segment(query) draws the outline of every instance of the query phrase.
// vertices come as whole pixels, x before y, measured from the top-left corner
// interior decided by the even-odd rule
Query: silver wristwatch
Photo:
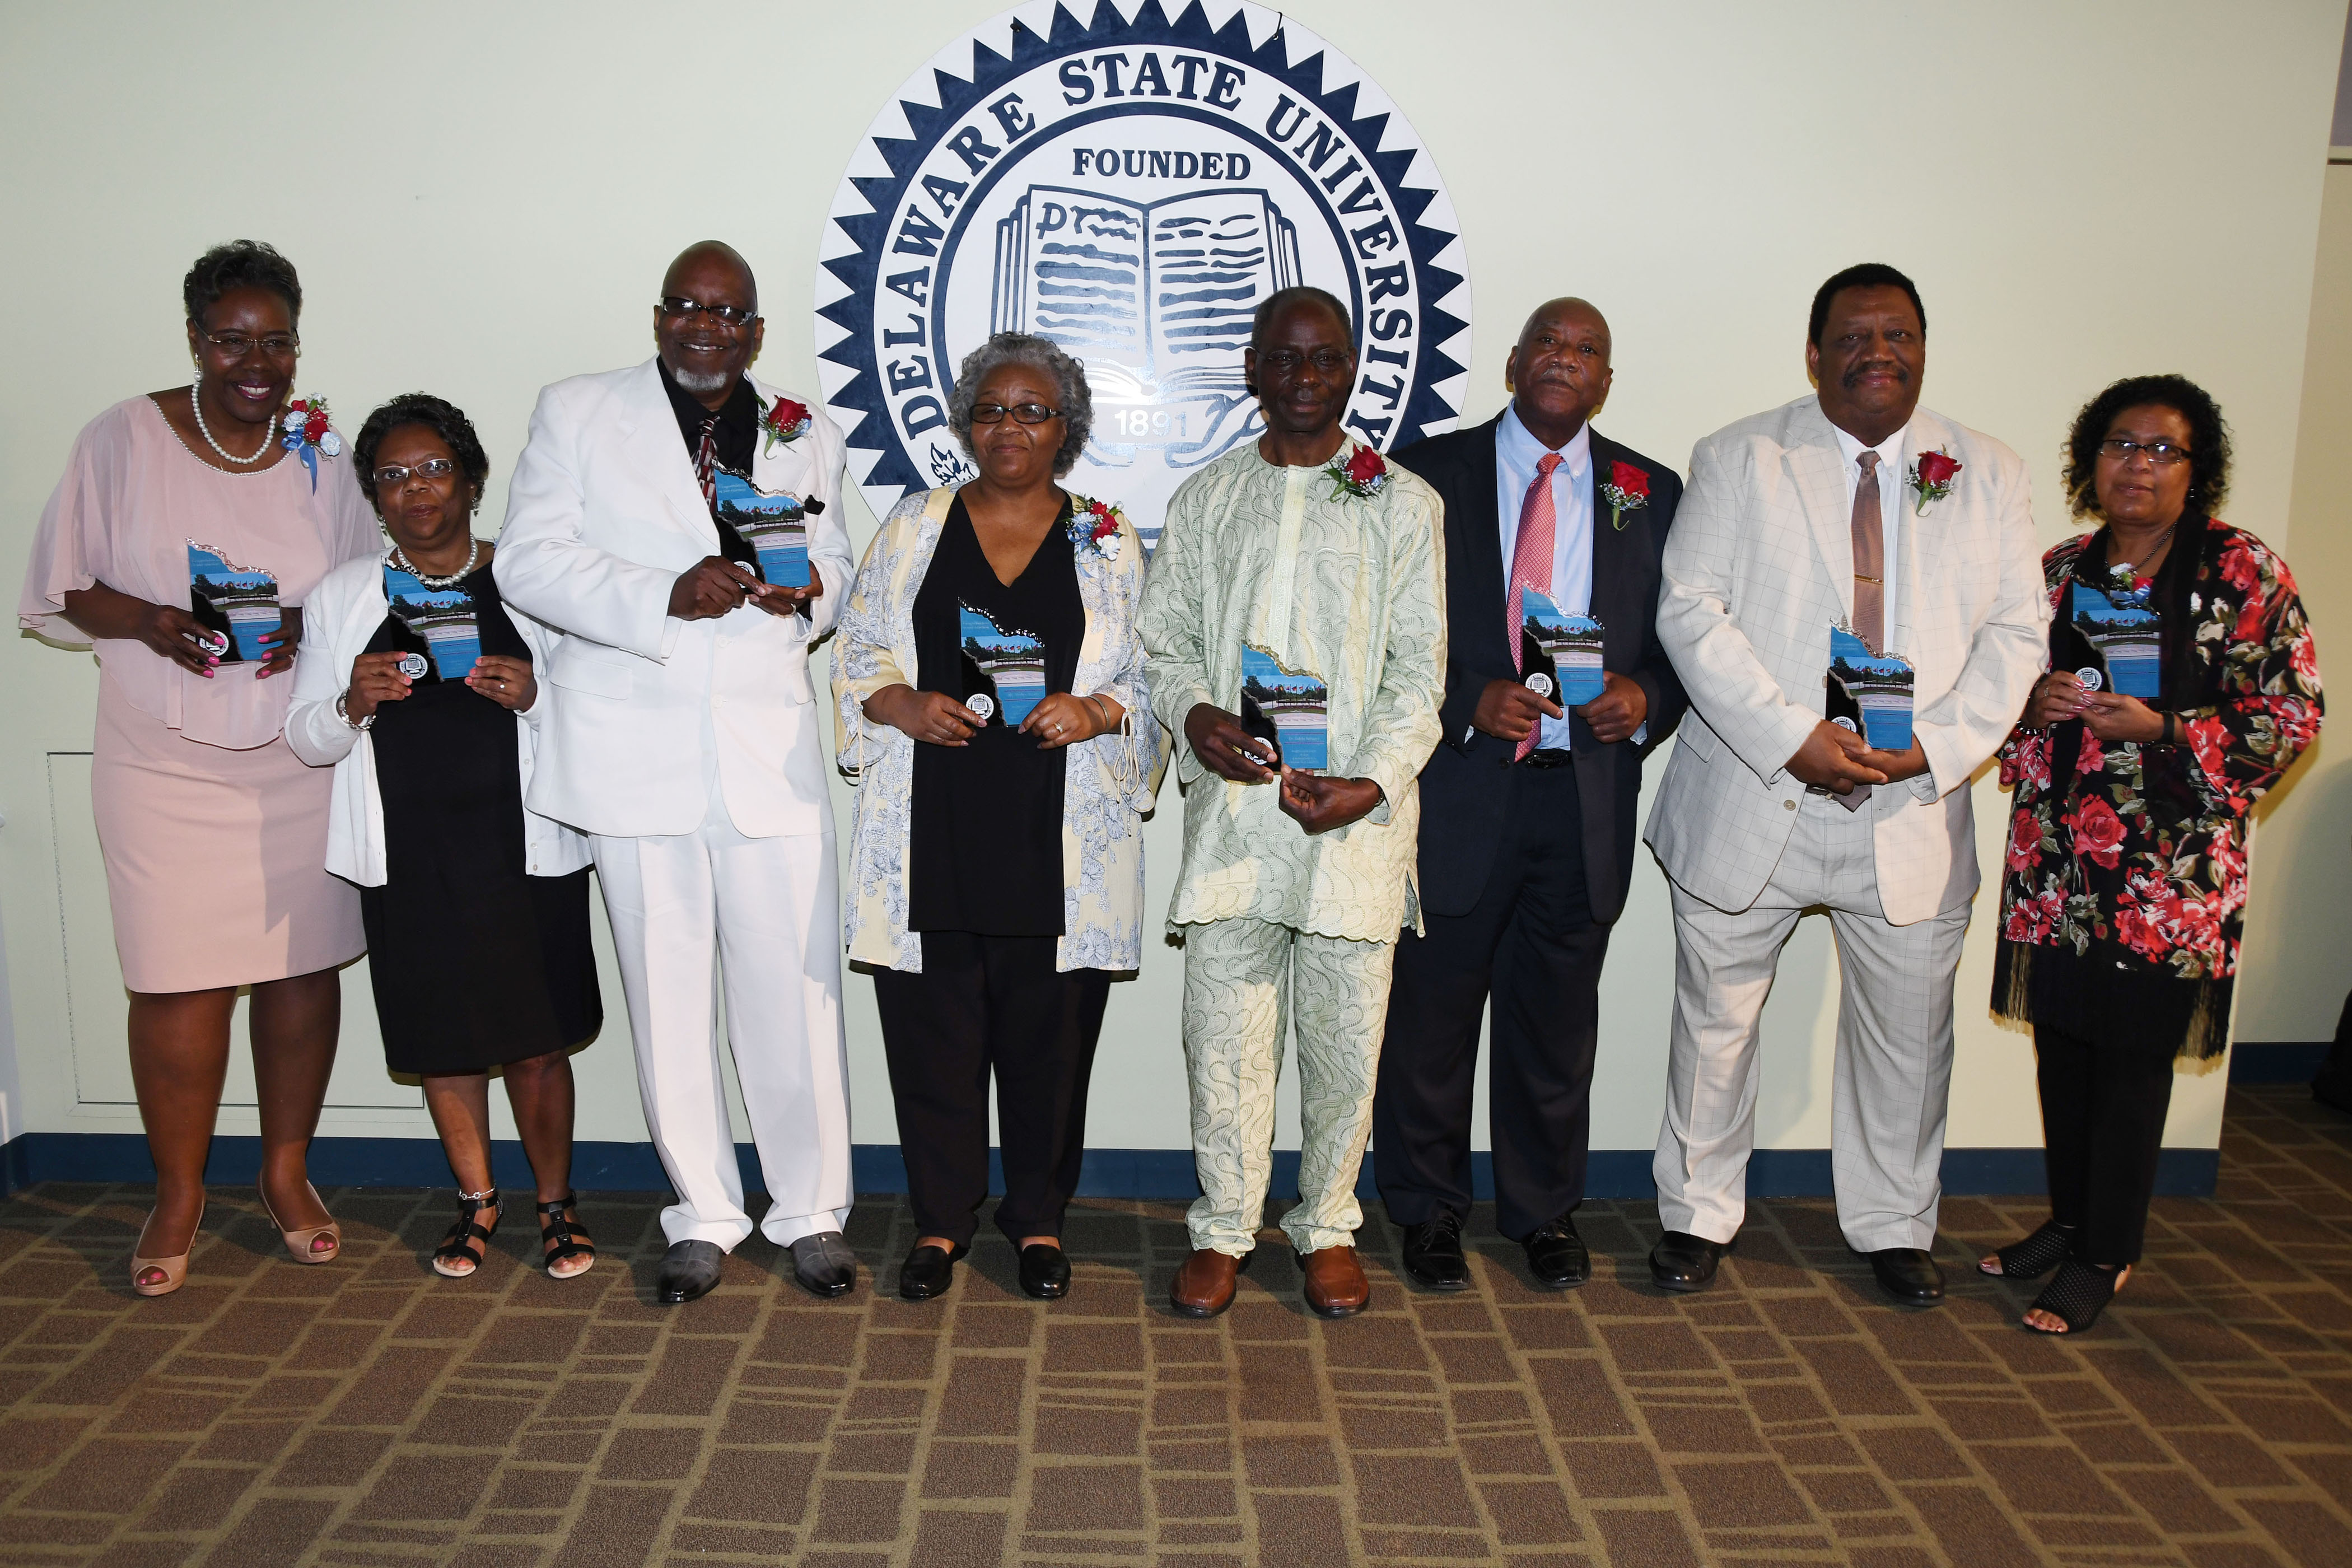
[[[351,718],[347,710],[347,700],[350,693],[348,686],[335,700],[334,707],[337,716],[349,727],[356,731],[364,731],[372,728],[377,716],[373,713],[356,721]]]

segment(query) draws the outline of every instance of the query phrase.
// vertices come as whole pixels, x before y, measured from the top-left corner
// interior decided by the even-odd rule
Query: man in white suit
[[[1669,878],[1678,947],[1668,1098],[1654,1165],[1664,1236],[1650,1258],[1654,1281],[1671,1291],[1703,1289],[1740,1227],[1754,1129],[1759,1021],[1782,946],[1807,908],[1827,906],[1839,946],[1842,989],[1832,1105],[1833,1172],[1841,1228],[1893,1298],[1917,1306],[1941,1300],[1943,1281],[1932,1258],[1953,1037],[1954,977],[1978,880],[1969,780],[2010,730],[2042,663],[2047,614],[2024,465],[2007,447],[1918,406],[1926,325],[1916,287],[1895,268],[1871,263],[1838,273],[1815,296],[1805,353],[1818,393],[1703,438],[1664,552],[1658,629],[1691,703],[1646,832]],[[1862,736],[1824,719],[1832,624],[1913,666],[1914,741],[1904,752],[1873,750]]]
[[[690,1301],[717,1284],[724,1255],[751,1235],[719,1054],[712,969],[722,972],[729,1042],[772,1202],[760,1228],[793,1252],[799,1282],[823,1296],[848,1291],[856,1266],[840,1233],[852,1201],[834,832],[806,653],[831,628],[854,566],[836,500],[845,444],[834,423],[744,374],[764,334],[751,270],[730,247],[706,241],[684,251],[667,272],[653,320],[658,355],[637,367],[563,380],[542,390],[515,474],[494,571],[506,599],[565,634],[541,679],[551,703],[529,799],[532,810],[590,834],[625,984],[646,1120],[677,1198],[661,1215],[668,1247],[657,1280],[662,1301]],[[809,585],[770,584],[744,529],[730,473],[761,495],[804,501]]]

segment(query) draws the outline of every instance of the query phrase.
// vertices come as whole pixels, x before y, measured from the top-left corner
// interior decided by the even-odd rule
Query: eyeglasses
[[[1258,352],[1257,358],[1259,367],[1283,375],[1294,373],[1304,363],[1311,363],[1318,372],[1327,374],[1336,374],[1348,366],[1350,356],[1342,351],[1326,348],[1305,356],[1291,349],[1275,349]]]
[[[1040,425],[1059,416],[1060,411],[1037,403],[1025,403],[1009,407],[1000,403],[975,404],[971,412],[971,419],[974,424],[992,425],[1002,422],[1008,414],[1017,422],[1025,426]]]
[[[299,353],[299,338],[289,334],[270,334],[256,337],[236,332],[201,333],[205,341],[231,359],[241,359],[257,346],[268,357],[278,359],[298,356]]]
[[[684,319],[698,314],[708,315],[722,324],[732,327],[740,326],[758,319],[758,310],[753,307],[699,302],[685,297],[662,297],[657,306],[665,315],[676,319]]]
[[[378,489],[393,489],[404,484],[412,475],[430,480],[446,478],[457,472],[457,465],[448,458],[436,458],[425,459],[411,467],[387,465],[374,469],[373,478]]]
[[[2193,455],[2189,449],[2166,441],[2144,444],[2119,437],[2109,437],[2098,443],[2101,455],[2127,465],[2136,455],[2145,454],[2156,465],[2171,466],[2189,461]]]

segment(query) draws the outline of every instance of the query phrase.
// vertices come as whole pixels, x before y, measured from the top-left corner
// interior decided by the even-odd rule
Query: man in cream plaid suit
[[[1646,830],[1670,881],[1678,951],[1667,1103],[1654,1165],[1665,1235],[1650,1259],[1654,1282],[1675,1291],[1703,1289],[1740,1227],[1754,1129],[1759,1021],[1782,946],[1807,908],[1827,906],[1839,945],[1842,988],[1833,1096],[1833,1173],[1843,1233],[1897,1301],[1927,1306],[1943,1296],[1932,1250],[1952,1049],[1954,976],[1979,878],[1969,785],[2015,721],[2043,658],[2047,611],[2023,462],[2005,446],[1917,406],[1925,349],[1924,309],[1909,279],[1875,263],[1839,272],[1815,296],[1805,353],[1818,393],[1703,438],[1664,555],[1659,633],[1692,704]],[[1914,743],[1883,752],[1823,718],[1832,625],[1914,667]]]

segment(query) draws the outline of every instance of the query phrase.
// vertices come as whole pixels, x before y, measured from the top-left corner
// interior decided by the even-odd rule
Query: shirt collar
[[[701,430],[713,413],[678,385],[667,365],[656,357],[656,363],[660,379],[689,448],[698,443]],[[757,397],[747,377],[740,377],[726,404],[719,411],[718,438],[721,442],[756,429],[759,409]]]
[[[1908,424],[1874,447],[1867,447],[1857,437],[1832,423],[1832,426],[1844,463],[1850,470],[1856,467],[1861,454],[1865,450],[1874,450],[1880,456],[1879,470],[1882,474],[1897,472],[1902,469],[1908,432]]]
[[[1502,461],[1512,470],[1534,474],[1540,458],[1549,450],[1520,421],[1513,405],[1507,405],[1501,416],[1496,437]],[[1580,425],[1576,434],[1558,452],[1571,476],[1580,477],[1590,468],[1591,428],[1589,420]]]

